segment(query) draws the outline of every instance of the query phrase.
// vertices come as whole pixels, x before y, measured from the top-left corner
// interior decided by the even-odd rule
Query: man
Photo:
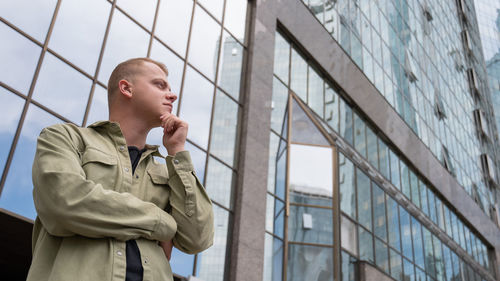
[[[194,173],[189,154],[184,148],[189,125],[171,113],[172,104],[177,98],[171,90],[167,80],[168,71],[163,64],[146,58],[137,58],[120,63],[112,73],[108,85],[109,121],[99,121],[84,129],[71,124],[55,125],[44,129],[39,136],[33,168],[34,200],[38,216],[35,221],[33,233],[33,258],[27,280],[76,280],[173,280],[168,259],[173,245],[182,251],[192,254],[205,250],[213,244],[213,213],[210,199]],[[157,147],[144,143],[151,128],[163,126],[163,145],[167,148],[166,166],[153,160],[153,156],[160,156]]]

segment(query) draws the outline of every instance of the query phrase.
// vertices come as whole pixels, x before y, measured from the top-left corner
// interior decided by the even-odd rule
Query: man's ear
[[[118,87],[120,94],[121,94],[127,98],[131,98],[132,96],[132,84],[128,81],[124,79],[123,79],[118,82]]]

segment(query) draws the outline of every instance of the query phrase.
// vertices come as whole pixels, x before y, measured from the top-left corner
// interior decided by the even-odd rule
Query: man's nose
[[[173,92],[169,90],[167,93],[167,94],[166,98],[172,102],[175,102],[173,101],[177,100],[177,95]]]

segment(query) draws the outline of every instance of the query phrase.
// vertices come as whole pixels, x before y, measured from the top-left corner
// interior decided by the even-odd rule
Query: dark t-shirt
[[[143,270],[140,253],[139,249],[135,240],[127,240],[126,243],[126,281],[143,281]],[[142,154],[146,149],[139,150],[136,146],[129,146],[128,148],[131,161],[133,174],[134,174]]]

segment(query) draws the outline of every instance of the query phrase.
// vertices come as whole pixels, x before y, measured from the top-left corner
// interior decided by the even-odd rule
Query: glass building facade
[[[42,127],[66,121],[83,127],[107,118],[107,80],[114,66],[131,57],[148,57],[164,62],[169,69],[169,81],[178,98],[173,111],[190,124],[187,146],[198,174],[214,204],[215,238],[213,247],[198,255],[188,255],[174,249],[171,264],[176,279],[211,280],[295,280],[368,280],[360,272],[364,262],[388,280],[467,281],[500,280],[500,147],[493,109],[500,110],[499,74],[500,8],[486,0],[292,0],[270,1],[238,0],[89,0],[22,0],[0,2],[0,110],[3,114],[0,138],[0,213],[29,224],[36,216],[32,200],[31,168],[37,137]],[[0,257],[1,268],[14,268],[17,260],[8,258],[8,252]],[[158,128],[149,134],[147,143],[159,144],[162,133]],[[0,239],[4,245],[29,242],[10,236]],[[0,225],[4,230],[13,226],[0,215]]]

